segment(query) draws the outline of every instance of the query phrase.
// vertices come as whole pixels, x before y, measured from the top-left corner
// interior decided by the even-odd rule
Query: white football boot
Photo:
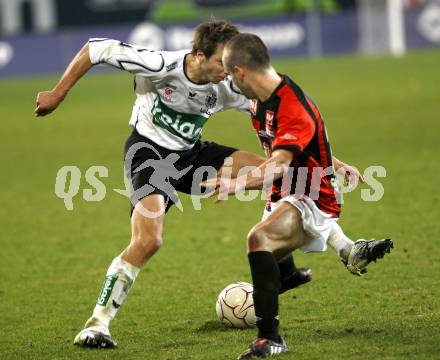
[[[95,318],[91,317],[86,323],[83,330],[80,331],[76,336],[74,340],[74,344],[82,347],[97,348],[112,348],[117,347],[117,343],[112,338],[109,331],[108,327],[104,325],[98,320]]]
[[[372,240],[368,240],[360,239],[355,242],[352,247],[349,254],[347,261],[345,265],[350,272],[355,275],[361,275],[367,271],[367,265],[372,261],[376,262],[378,258],[383,258],[385,254],[390,252],[393,247],[393,241],[390,239]]]

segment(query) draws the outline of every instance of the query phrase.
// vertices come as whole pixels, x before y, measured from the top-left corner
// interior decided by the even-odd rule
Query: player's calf
[[[281,287],[279,293],[280,294],[282,294],[287,291],[293,289],[311,281],[312,279],[312,270],[308,268],[297,268],[291,275],[285,278],[281,279]]]
[[[312,273],[311,269],[305,268],[297,268],[295,265],[294,259],[292,253],[277,263],[278,265],[280,273],[281,285],[279,295],[287,291],[295,288],[312,280]]]

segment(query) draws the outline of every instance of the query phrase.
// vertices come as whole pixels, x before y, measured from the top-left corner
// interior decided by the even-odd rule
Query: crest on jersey
[[[266,111],[266,124],[270,124],[271,127],[273,125],[274,113],[273,111],[267,110]]]
[[[208,109],[213,108],[214,108],[217,102],[217,98],[216,94],[212,93],[207,95],[205,101],[205,105]]]
[[[166,88],[165,86],[164,92],[164,96],[165,100],[169,101],[170,103],[172,100],[172,95],[174,91],[174,89],[172,87],[168,86]]]
[[[257,107],[258,101],[255,99],[251,99],[250,102],[250,111],[253,116],[256,116],[257,111]]]
[[[265,121],[266,119],[265,126],[265,130],[269,137],[274,137],[273,128],[274,112],[269,110],[266,110],[266,114]]]

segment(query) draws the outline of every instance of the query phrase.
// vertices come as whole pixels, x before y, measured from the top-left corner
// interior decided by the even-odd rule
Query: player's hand
[[[208,197],[213,197],[217,196],[216,203],[225,200],[228,196],[236,193],[237,189],[237,183],[236,179],[222,178],[217,178],[209,179],[201,183],[200,186],[208,189],[212,189],[210,193],[208,193]]]
[[[36,101],[35,115],[38,116],[44,116],[49,114],[55,110],[61,102],[62,102],[63,98],[56,95],[51,91],[46,91],[38,93]]]
[[[344,181],[346,186],[348,186],[349,191],[350,191],[354,190],[357,186],[359,182],[364,183],[364,179],[362,175],[356,167],[343,163],[337,170],[338,173],[344,176]]]

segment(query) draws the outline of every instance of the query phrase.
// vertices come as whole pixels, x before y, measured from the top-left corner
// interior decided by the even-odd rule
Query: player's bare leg
[[[378,258],[383,258],[385,254],[390,252],[393,247],[393,241],[390,239],[368,240],[360,239],[354,242],[345,235],[339,225],[336,222],[333,227],[333,231],[328,241],[328,245],[338,254],[342,262],[347,268],[349,272],[355,275],[361,275],[367,272],[367,265],[372,261],[376,262]]]
[[[253,297],[258,329],[258,337],[245,352],[240,355],[237,359],[249,359],[253,357],[266,357],[280,354],[288,351],[287,345],[278,333],[278,299],[281,282],[279,269],[277,262],[307,242],[303,229],[301,214],[297,208],[288,203],[282,203],[264,220],[255,226],[248,235],[248,255],[254,287]]]
[[[291,252],[305,244],[306,238],[303,230],[301,214],[297,208],[287,202],[283,202],[264,220],[259,223],[252,228],[248,235],[248,253],[258,251],[268,251],[273,253],[277,261],[281,260],[291,253]]]
[[[120,255],[123,259],[131,263],[135,266],[140,267],[152,256],[159,250],[162,245],[162,241],[163,225],[165,213],[165,209],[164,196],[155,194],[157,195],[150,195],[139,201],[136,205],[131,218],[131,241],[128,247]],[[142,207],[152,214],[158,214],[153,217],[146,217],[142,212]]]
[[[158,251],[162,244],[162,238],[164,214],[165,207],[163,195],[150,195],[139,201],[136,205],[131,218],[131,241],[129,245],[119,256],[114,259],[107,272],[103,287],[92,315],[87,321],[82,331],[75,337],[74,344],[85,347],[112,348],[118,345],[112,338],[109,331],[109,326],[126,297],[138,274],[142,265],[152,256]],[[158,216],[148,217],[142,211],[142,205],[150,214],[154,213]]]
[[[291,253],[288,254],[288,255],[278,261],[282,283],[280,290],[280,294],[295,288],[312,280],[312,271],[308,268],[297,268]],[[253,153],[241,150],[239,150],[230,155],[230,159],[225,162],[225,166],[219,169],[219,176],[228,176],[231,178],[236,178],[240,170],[241,169],[247,166],[252,166],[257,167],[263,163],[266,159]]]

